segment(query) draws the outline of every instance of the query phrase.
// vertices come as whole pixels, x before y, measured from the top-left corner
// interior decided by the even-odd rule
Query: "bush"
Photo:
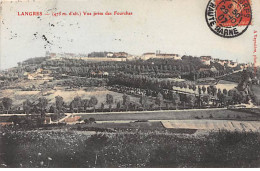
[[[88,119],[84,119],[84,123],[88,124],[89,122],[89,120]]]
[[[236,117],[237,119],[241,119],[241,116],[237,115]]]
[[[95,123],[95,118],[89,118],[89,122],[91,123]]]

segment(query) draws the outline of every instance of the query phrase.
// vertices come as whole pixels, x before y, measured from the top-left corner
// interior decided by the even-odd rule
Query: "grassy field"
[[[1,130],[0,135],[0,167],[93,167],[259,167],[260,157],[260,145],[259,141],[260,137],[260,133],[249,133],[227,132],[223,131],[217,132],[212,132],[206,135],[197,136],[184,134],[159,134],[155,132],[135,133],[124,132],[114,133],[100,133],[92,135],[84,131],[67,131],[63,130],[57,131],[43,131],[35,130],[27,131]]]
[[[260,121],[245,121],[223,120],[208,120],[205,119],[201,120],[164,120],[142,121],[97,121],[96,123],[88,124],[81,124],[71,125],[72,128],[76,128],[80,130],[89,130],[89,128],[99,128],[112,130],[121,130],[121,129],[134,131],[139,130],[151,130],[155,131],[162,130],[167,132],[168,131],[172,132],[177,131],[184,133],[188,133],[189,130],[191,134],[192,133],[204,133],[212,131],[225,130],[235,132],[235,131],[244,132],[260,132]]]
[[[20,89],[5,89],[0,91],[0,96],[3,97],[8,97],[12,99],[13,101],[13,106],[16,107],[22,107],[23,102],[27,99],[31,101],[32,102],[37,101],[39,97],[43,97],[47,98],[48,102],[48,107],[52,104],[56,103],[55,102],[55,96],[59,96],[63,97],[65,103],[69,104],[74,98],[78,96],[82,99],[89,99],[92,97],[90,96],[95,96],[98,100],[97,108],[100,108],[101,104],[102,103],[106,104],[106,94],[110,94],[113,95],[114,101],[113,107],[115,108],[116,106],[116,102],[123,101],[122,96],[124,95],[121,93],[113,92],[101,87],[93,87],[85,89],[81,88],[75,88],[68,90],[64,87],[56,87],[53,89],[46,89],[43,91],[23,91]],[[130,95],[130,100],[138,102],[139,100],[138,98],[131,96]],[[108,107],[107,105],[106,108]]]
[[[201,119],[223,119],[230,120],[228,119],[239,120],[259,120],[260,116],[259,116],[245,112],[234,111],[225,109],[200,109],[198,110],[177,110],[153,111],[137,112],[133,112],[135,111],[121,113],[117,112],[106,113],[88,114],[74,114],[81,116],[83,120],[84,119],[88,119],[91,117],[95,118],[98,121],[120,120],[170,120]]]
[[[217,89],[222,89],[220,90],[226,89],[227,91],[233,89],[237,86],[237,83],[229,81],[221,80],[220,80],[216,86]],[[198,94],[198,90],[197,92],[199,85],[196,85],[197,89],[195,92],[192,90],[188,88],[182,88],[174,86],[173,87],[174,90],[183,91],[189,93],[193,93]],[[204,85],[200,85],[200,87],[205,86],[206,88],[210,86],[212,84],[202,84]],[[165,79],[168,80],[175,80],[184,81],[183,79]]]

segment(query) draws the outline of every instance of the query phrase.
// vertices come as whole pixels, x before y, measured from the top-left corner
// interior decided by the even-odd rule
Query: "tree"
[[[140,101],[139,101],[143,108],[144,109],[148,108],[147,107],[147,103],[148,101],[147,96],[143,95],[140,97]]]
[[[227,89],[223,89],[223,94],[225,95],[229,94],[228,93]]]
[[[95,118],[91,118],[93,117],[89,118],[89,122],[91,123],[95,123],[96,122]]]
[[[226,105],[227,101],[226,98],[227,100],[227,96],[225,94],[221,93],[217,95],[219,96],[218,97],[221,105]]]
[[[202,87],[198,86],[198,90],[199,96],[201,93],[201,88]]]
[[[23,109],[25,114],[29,114],[31,110],[32,106],[32,104],[27,98],[27,100],[23,102]]]
[[[12,101],[13,103],[12,99],[8,98],[9,97],[4,97],[2,100],[3,107],[4,107],[7,112],[8,115],[8,112],[10,109],[12,105]]]
[[[48,104],[48,102],[46,98],[44,97],[40,97],[38,100],[38,105],[37,105],[40,109],[41,113],[41,117],[45,117],[45,111]]]
[[[82,106],[83,104],[84,110],[85,112],[87,109],[88,106],[89,108],[89,99],[83,99],[81,102]]]
[[[180,98],[179,94],[178,94],[174,92],[172,94],[171,101],[172,99],[174,106],[175,104],[176,111],[178,108],[178,106],[180,102]]]
[[[87,124],[89,123],[89,120],[88,119],[84,119],[84,123]]]
[[[108,94],[106,96],[106,103],[109,104],[113,104],[113,96],[114,95]]]
[[[243,100],[243,95],[237,90],[235,91],[234,91],[232,99],[233,99],[233,100],[236,104],[240,104]]]
[[[193,85],[193,91],[196,91],[197,88],[196,85]]]
[[[202,90],[202,91],[204,95],[206,91],[206,87],[204,86],[203,85]]]
[[[63,97],[60,96],[56,96],[55,99],[56,109],[59,116],[62,111],[63,113],[63,106],[64,104]]]
[[[189,105],[193,108],[195,103],[196,97],[193,95],[188,95],[187,97],[187,101]]]
[[[94,113],[95,111],[95,106],[97,105],[98,101],[96,97],[94,96],[93,95],[90,99],[89,104],[92,108],[93,106]]]
[[[203,102],[207,104],[208,105],[209,105],[210,97],[209,95],[204,95],[202,98]]]
[[[119,101],[117,104],[117,110],[120,111],[121,103]]]
[[[187,86],[187,83],[183,82],[183,86],[186,90]]]
[[[127,111],[130,103],[130,97],[127,95],[125,94],[122,96],[123,100],[123,105],[126,106],[126,109]]]
[[[81,98],[78,96],[74,98],[70,104],[71,111],[74,112],[76,108],[76,112],[79,113],[82,102]]]
[[[82,100],[81,97],[78,96],[74,98],[75,104],[76,102],[77,109],[77,113],[81,112],[80,111],[80,108],[82,104]]]
[[[217,97],[222,105],[222,103],[223,97],[222,99],[223,95],[223,94],[220,89],[218,89],[217,96]]]
[[[207,88],[207,92],[210,96],[211,94],[211,87],[209,85]]]
[[[228,92],[228,96],[231,96],[232,97],[234,93],[234,91],[233,90],[229,90]]]
[[[109,104],[109,109],[110,113],[112,109],[112,105],[110,104]]]
[[[217,90],[216,86],[213,86],[212,89],[212,95],[215,96],[217,92]]]
[[[104,109],[104,103],[101,103],[101,110],[103,113]]]
[[[181,89],[184,88],[184,82],[180,82],[180,87]]]
[[[161,106],[163,102],[163,95],[159,92],[156,98],[155,103],[156,104],[160,107],[160,111],[161,110]]]
[[[106,97],[106,103],[109,104],[109,109],[111,113],[111,110],[113,102],[113,96],[111,94],[107,94]]]
[[[52,104],[49,109],[49,113],[56,113],[56,110],[54,106]]]
[[[219,91],[216,93],[222,93],[221,89],[220,88],[216,91]]]

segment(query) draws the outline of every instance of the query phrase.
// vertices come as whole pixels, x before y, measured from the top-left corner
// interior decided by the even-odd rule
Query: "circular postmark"
[[[208,26],[211,30],[213,32],[217,35],[226,38],[231,38],[236,37],[244,33],[247,29],[251,23],[252,17],[252,13],[250,4],[250,0],[210,0],[207,6],[205,14],[206,20]]]

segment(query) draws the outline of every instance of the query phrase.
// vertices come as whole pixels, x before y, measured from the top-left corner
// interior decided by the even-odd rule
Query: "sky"
[[[253,46],[254,30],[260,31],[260,0],[252,0],[253,20],[247,31],[240,36],[228,39],[217,36],[208,28],[205,18],[205,12],[208,0],[101,0],[40,0],[29,0],[11,1],[3,0],[1,4],[0,51],[0,69],[6,69],[17,65],[17,63],[29,58],[45,56],[46,51],[59,53],[63,52],[72,53],[89,53],[95,51],[124,51],[134,55],[140,55],[146,52],[154,52],[159,49],[163,53],[171,53],[196,56],[209,55],[215,58],[225,59],[229,59],[240,62],[253,62]],[[35,11],[46,13],[61,12],[101,12],[105,13],[107,11],[132,12],[132,15],[113,16],[60,16],[44,15],[39,17],[35,16],[18,16],[18,13]],[[258,58],[260,50],[257,48]],[[257,45],[260,41],[258,35]]]

